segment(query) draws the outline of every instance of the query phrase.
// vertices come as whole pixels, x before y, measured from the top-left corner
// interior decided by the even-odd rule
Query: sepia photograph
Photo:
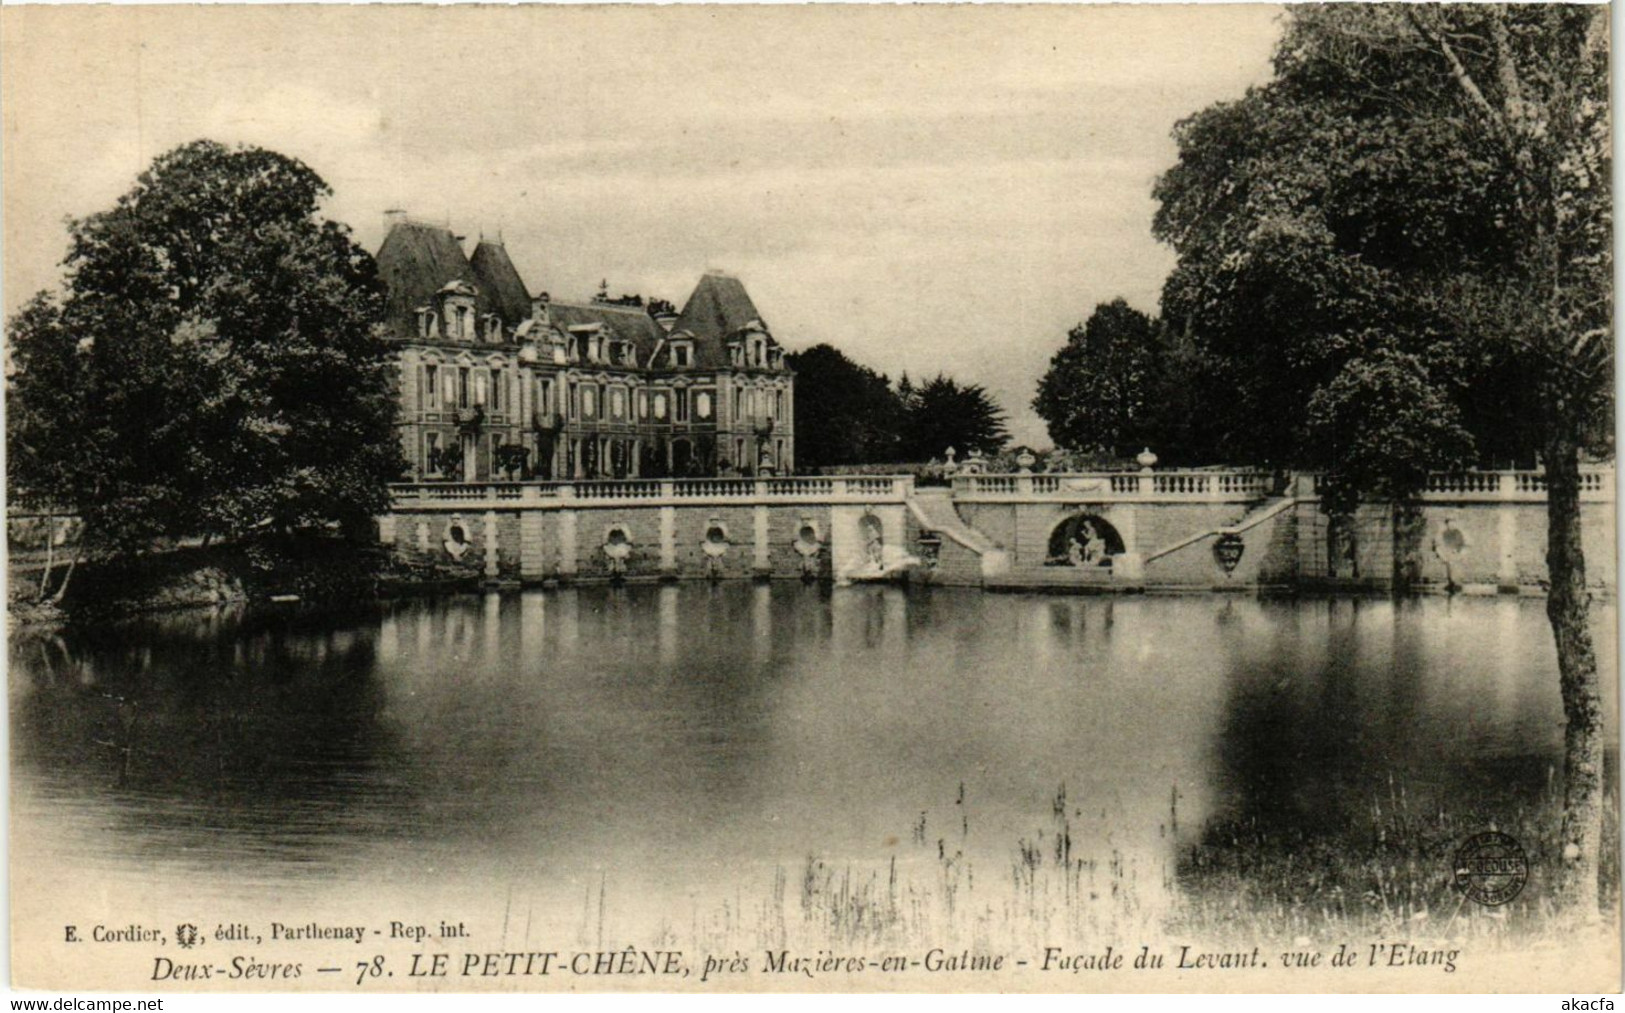
[[[1617,993],[1622,989],[1610,17],[1607,4],[684,5],[4,5],[1,15],[10,987],[84,994],[799,993]]]

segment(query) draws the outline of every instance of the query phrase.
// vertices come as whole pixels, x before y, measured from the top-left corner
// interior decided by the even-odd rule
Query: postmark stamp
[[[1467,897],[1484,906],[1499,906],[1510,902],[1522,891],[1529,877],[1529,864],[1526,854],[1516,839],[1502,832],[1487,831],[1470,836],[1456,851],[1454,861],[1454,876],[1456,885]]]

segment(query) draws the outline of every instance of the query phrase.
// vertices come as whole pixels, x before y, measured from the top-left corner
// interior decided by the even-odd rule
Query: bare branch
[[[1506,134],[1506,123],[1501,115],[1487,99],[1472,75],[1458,57],[1448,40],[1441,34],[1426,25],[1418,15],[1413,5],[1403,5],[1407,19],[1420,34],[1436,47],[1447,63],[1454,78],[1472,106],[1480,111],[1489,122],[1493,130],[1504,138]]]

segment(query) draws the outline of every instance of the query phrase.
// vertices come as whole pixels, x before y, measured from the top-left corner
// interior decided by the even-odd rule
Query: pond
[[[11,663],[13,913],[36,917],[68,895],[102,910],[221,923],[286,910],[290,919],[425,917],[478,921],[490,945],[566,930],[584,942],[635,930],[681,937],[696,925],[783,918],[784,893],[886,882],[903,869],[1019,883],[1030,852],[1063,848],[1124,876],[1170,887],[1176,850],[1233,821],[1334,838],[1367,820],[1373,806],[1470,807],[1536,805],[1561,769],[1562,713],[1543,602],[1513,598],[1403,600],[1002,596],[957,589],[694,583],[550,590],[394,602],[358,615],[169,615],[119,629],[13,643]],[[1598,606],[1593,620],[1604,673],[1615,670],[1613,611]]]

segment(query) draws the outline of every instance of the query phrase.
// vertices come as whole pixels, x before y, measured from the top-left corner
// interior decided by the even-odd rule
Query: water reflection
[[[390,883],[553,883],[570,894],[602,874],[687,890],[819,856],[860,862],[932,851],[940,839],[1001,871],[1017,843],[1046,824],[1063,784],[1074,821],[1074,852],[1165,857],[1173,845],[1171,799],[1187,835],[1215,818],[1329,833],[1350,824],[1391,781],[1431,801],[1539,789],[1562,744],[1554,660],[1541,604],[1513,600],[1264,602],[1236,597],[1054,599],[935,589],[727,583],[575,589],[404,602],[364,617],[171,617],[122,630],[11,645],[14,820],[41,833],[16,848],[45,875],[121,875],[227,896],[260,888],[309,889],[314,882],[359,897]],[[1597,612],[1603,670],[1612,671],[1613,616]]]

